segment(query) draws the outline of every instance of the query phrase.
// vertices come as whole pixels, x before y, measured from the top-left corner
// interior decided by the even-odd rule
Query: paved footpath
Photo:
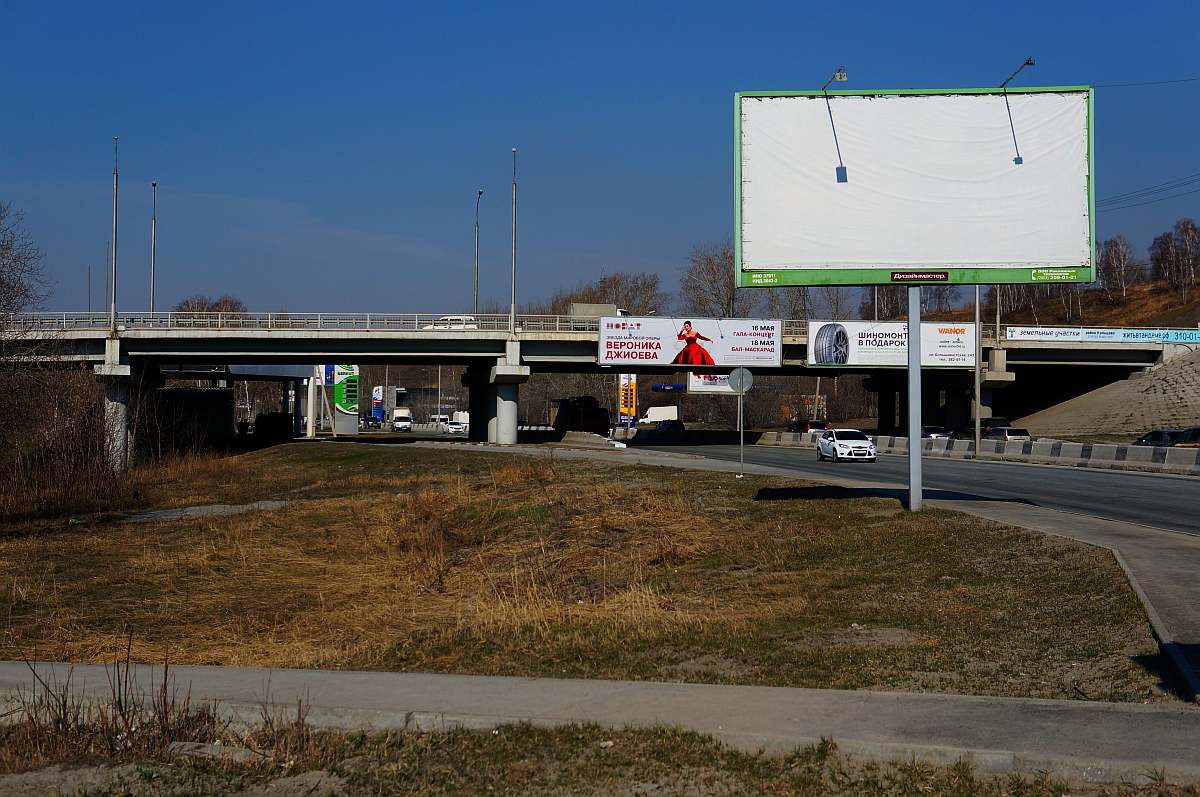
[[[1158,769],[1172,782],[1200,782],[1200,709],[1182,703],[1167,706],[883,692],[644,682],[496,677],[456,675],[179,666],[172,669],[176,689],[190,690],[192,701],[218,701],[231,715],[253,723],[265,701],[283,711],[301,698],[310,706],[308,721],[323,727],[394,729],[487,728],[518,720],[548,726],[570,723],[594,723],[613,728],[671,725],[711,734],[736,747],[749,750],[786,751],[830,737],[846,752],[873,759],[894,760],[914,756],[947,764],[964,757],[985,771],[1049,771],[1058,777],[1099,782],[1139,781]],[[76,665],[70,677],[74,688],[102,697],[108,694],[107,672],[101,665]],[[26,664],[0,662],[0,701],[34,681]],[[62,683],[70,668],[61,664],[38,664],[41,677]],[[135,670],[140,687],[151,690],[162,669],[147,666]]]

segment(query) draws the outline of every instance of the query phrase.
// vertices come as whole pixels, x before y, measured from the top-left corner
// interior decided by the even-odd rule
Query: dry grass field
[[[122,653],[131,633],[134,660],[179,663],[373,669],[694,681],[1137,701],[1165,699],[1151,670],[1158,653],[1141,608],[1112,557],[1104,551],[947,512],[904,513],[893,500],[863,498],[797,481],[640,467],[396,445],[321,442],[293,444],[235,458],[188,461],[134,475],[129,498],[89,515],[17,519],[0,532],[0,656],[98,662]],[[269,499],[289,501],[276,510],[148,523],[129,523],[129,511]]]

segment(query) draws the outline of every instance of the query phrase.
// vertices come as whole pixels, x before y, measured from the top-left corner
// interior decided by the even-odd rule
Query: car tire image
[[[826,365],[843,365],[847,363],[849,358],[849,335],[844,325],[832,323],[821,326],[811,344],[813,348],[813,360],[815,364]]]

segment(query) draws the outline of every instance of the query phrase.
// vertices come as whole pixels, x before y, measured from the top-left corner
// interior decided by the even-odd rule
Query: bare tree
[[[847,318],[849,314],[851,295],[851,289],[833,286],[821,286],[818,290],[820,299],[828,318],[834,320]]]
[[[689,255],[687,264],[682,269],[679,293],[680,309],[685,313],[701,316],[722,317],[744,317],[750,315],[759,297],[746,290],[739,290],[736,286],[733,251],[729,241],[719,243],[705,244],[694,247]]]
[[[0,202],[0,365],[11,359],[20,351],[25,351],[34,340],[19,327],[9,322],[8,314],[25,311],[43,301],[47,297],[46,281],[42,268],[42,253],[23,226],[24,216],[22,212],[13,208],[10,203]]]
[[[1111,303],[1125,303],[1129,286],[1136,281],[1140,268],[1133,260],[1133,247],[1123,235],[1103,241],[1097,269],[1097,282],[1106,299]]]
[[[523,312],[563,315],[568,313],[570,304],[579,302],[613,304],[636,315],[644,315],[663,311],[669,303],[670,295],[661,289],[660,275],[648,273],[615,272],[603,275],[596,281],[579,285],[573,288],[558,291],[546,301],[527,305]]]
[[[1200,232],[1195,221],[1189,218],[1183,218],[1176,222],[1174,229],[1175,248],[1178,259],[1178,271],[1177,286],[1182,296],[1186,301],[1190,289],[1196,284],[1198,271],[1200,271]]]
[[[766,303],[767,315],[774,318],[797,320],[805,320],[811,318],[813,314],[812,298],[808,287],[786,287],[769,289],[766,296]]]
[[[221,296],[215,300],[206,295],[196,294],[179,301],[173,308],[173,312],[210,312],[243,313],[248,311],[244,302],[237,298],[227,294]]]

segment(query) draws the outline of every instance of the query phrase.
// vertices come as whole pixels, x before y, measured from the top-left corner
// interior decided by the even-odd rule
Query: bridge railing
[[[123,312],[117,314],[117,327],[127,329],[271,330],[420,331],[507,331],[510,326],[508,314],[452,315],[356,313],[320,313],[178,312],[152,313]],[[109,314],[102,312],[34,312],[9,314],[10,325],[42,332],[68,332],[82,330],[105,330],[109,328]],[[599,332],[599,319],[594,317],[520,314],[515,318],[518,332]],[[808,321],[799,319],[783,320],[784,337],[806,339]],[[984,323],[981,327],[982,340],[989,346],[997,340],[996,325]]]

